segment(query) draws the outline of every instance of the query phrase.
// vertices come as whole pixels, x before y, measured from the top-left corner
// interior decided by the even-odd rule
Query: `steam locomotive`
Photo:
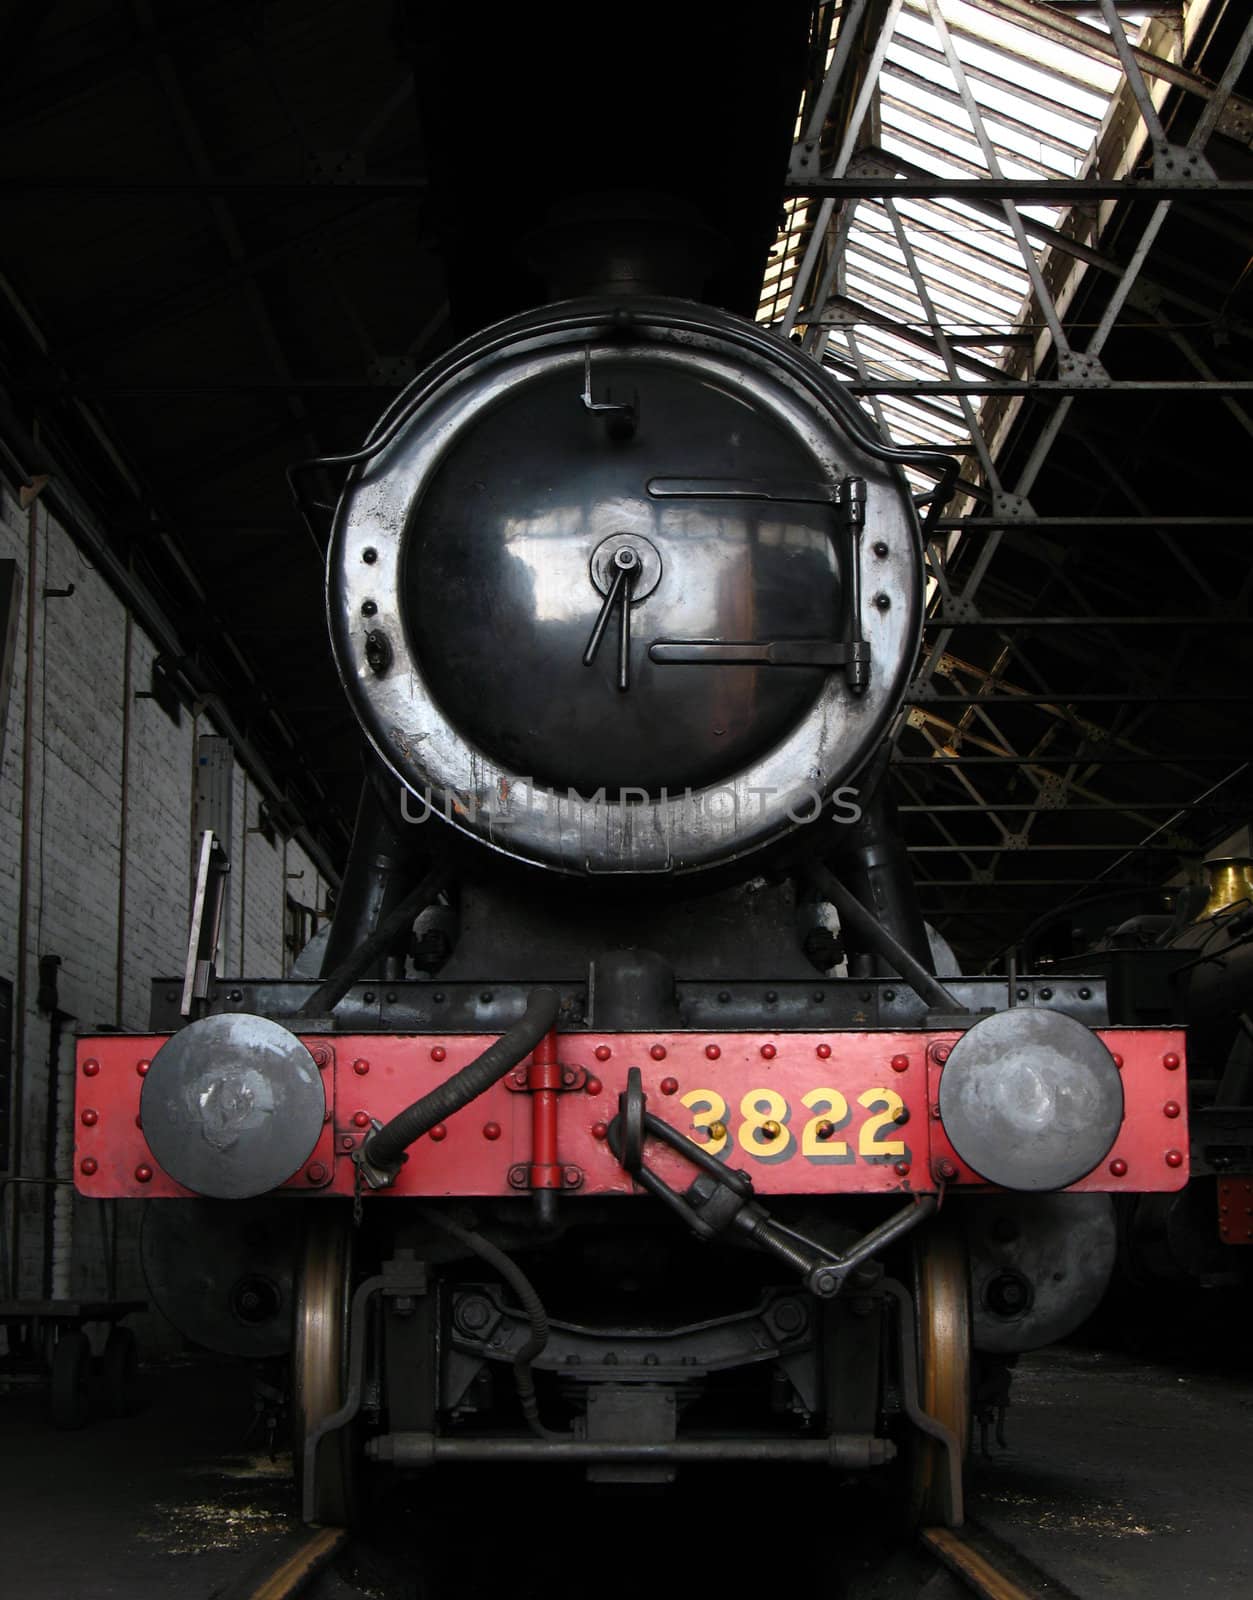
[[[82,1194],[149,1198],[144,1246],[158,1303],[192,1338],[249,1356],[291,1355],[295,1467],[307,1521],[351,1520],[365,1473],[413,1474],[475,1460],[580,1464],[595,1482],[657,1482],[709,1461],[795,1462],[882,1480],[910,1519],[960,1523],[962,1464],[982,1371],[1067,1333],[1096,1305],[1115,1256],[1112,1196],[1178,1191],[1189,1175],[1182,1035],[1168,1026],[1110,1026],[1105,979],[1087,972],[968,978],[937,967],[892,809],[884,754],[918,654],[926,599],[922,528],[903,468],[916,462],[952,481],[952,463],[887,446],[829,374],[793,344],[734,316],[616,279],[596,293],[519,315],[456,346],[398,397],[360,451],[331,462],[346,472],[330,545],[326,599],[335,661],[369,747],[369,769],[336,915],[314,972],[218,980],[204,936],[186,988],[158,982],[149,1034],[88,1036],[78,1042],[76,1170]]]
[[[1160,1299],[1163,1286],[1201,1288],[1226,1307],[1250,1286],[1247,1246],[1253,1242],[1253,948],[1253,861],[1243,856],[1219,855],[1204,863],[1205,872],[1167,895],[1148,891],[1124,899],[1102,898],[1041,922],[1022,951],[1048,963],[1052,971],[1097,973],[1106,980],[1112,1020],[1134,1026],[1183,1023],[1186,1029],[1190,1115],[1190,1183],[1182,1190],[1131,1197],[1120,1209],[1119,1281],[1130,1312],[1141,1296]],[[1198,1300],[1188,1297],[1189,1319],[1199,1327]]]

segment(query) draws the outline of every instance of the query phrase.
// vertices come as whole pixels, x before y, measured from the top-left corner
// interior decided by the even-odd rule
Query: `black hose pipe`
[[[495,1269],[516,1294],[529,1325],[529,1337],[513,1358],[514,1379],[524,1417],[532,1432],[541,1438],[552,1439],[567,1437],[546,1428],[539,1417],[532,1365],[546,1347],[549,1339],[549,1321],[541,1299],[525,1274],[505,1252],[478,1232],[463,1227],[435,1208],[423,1207],[421,1213],[425,1219],[457,1240]]]
[[[556,1023],[560,1001],[556,991],[540,987],[531,991],[523,1017],[477,1058],[400,1113],[366,1140],[361,1150],[362,1164],[386,1172],[398,1168],[406,1150],[419,1138],[479,1096],[526,1058]]]

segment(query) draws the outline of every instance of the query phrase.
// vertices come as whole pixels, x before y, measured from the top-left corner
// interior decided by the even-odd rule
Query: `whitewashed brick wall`
[[[34,583],[28,567],[29,515],[0,487],[0,558],[15,558],[22,573],[22,598],[0,777],[0,975],[17,982],[19,963],[25,961],[25,1015],[14,1019],[14,1073],[21,1090],[22,1170],[27,1176],[46,1177],[49,1021],[36,1007],[39,956],[60,955],[59,998],[75,1032],[101,1027],[146,1028],[151,978],[180,973],[185,959],[191,875],[194,764],[197,734],[217,730],[185,709],[177,727],[152,699],[134,697],[148,690],[155,647],[136,622],[128,630],[131,668],[124,841],[122,762],[127,618],[123,604],[38,501]],[[325,906],[326,886],[299,845],[269,842],[256,830],[261,793],[236,762],[228,946],[218,957],[223,975],[282,976],[291,963],[283,944],[285,889],[306,904]],[[73,1275],[75,1292],[99,1294],[106,1285],[100,1206],[79,1199],[75,1205]],[[43,1193],[37,1186],[20,1186],[19,1292],[41,1293],[44,1273]],[[136,1246],[140,1202],[119,1205],[119,1294],[144,1298]],[[26,609],[33,596],[35,608],[29,784],[30,836],[25,861],[21,848],[26,687]],[[19,902],[24,874],[27,894],[27,948],[19,950]],[[6,1210],[0,1291],[8,1274],[9,1214]],[[45,597],[44,590],[71,586],[69,597]]]

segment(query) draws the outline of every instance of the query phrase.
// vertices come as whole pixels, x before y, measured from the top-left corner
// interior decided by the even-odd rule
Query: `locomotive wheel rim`
[[[914,1278],[919,1374],[919,1396],[922,1409],[956,1435],[963,1466],[967,1453],[970,1429],[972,1345],[969,1270],[965,1240],[956,1228],[942,1224],[929,1229],[914,1247]],[[948,1520],[949,1457],[940,1441],[918,1433],[910,1455],[909,1505],[912,1522],[925,1525]]]
[[[296,1288],[293,1358],[293,1453],[296,1483],[303,1516],[305,1441],[312,1430],[343,1403],[348,1352],[348,1324],[351,1295],[352,1234],[348,1219],[329,1214],[310,1218],[306,1231]],[[314,1469],[313,1522],[326,1525],[349,1526],[354,1509],[354,1482],[353,1431],[350,1426],[324,1437],[318,1446]]]

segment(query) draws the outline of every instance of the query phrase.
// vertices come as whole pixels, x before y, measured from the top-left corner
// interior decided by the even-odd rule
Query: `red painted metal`
[[[550,1031],[535,1048],[527,1072],[527,1084],[531,1094],[531,1159],[528,1175],[529,1186],[533,1189],[561,1189],[562,1172],[558,1156],[558,1108],[562,1079],[555,1031]]]
[[[1220,1237],[1224,1243],[1232,1245],[1253,1245],[1253,1178],[1245,1176],[1219,1177],[1217,1184],[1217,1191]]]
[[[1174,1075],[1183,1060],[1184,1038],[1178,1030],[1096,1029],[1109,1050],[1123,1061],[1121,1072],[1124,1094],[1124,1126],[1102,1164],[1070,1188],[1077,1192],[1160,1192],[1181,1189],[1187,1181],[1187,1113],[1182,1107],[1174,1118],[1164,1108],[1180,1084]],[[949,1143],[940,1120],[931,1121],[933,1161],[947,1157],[957,1166],[957,1184],[979,1182]],[[929,1050],[930,1100],[937,1106],[939,1081],[951,1043],[939,1043]]]
[[[701,1144],[727,1131],[717,1155],[750,1174],[760,1194],[890,1193],[988,1187],[957,1157],[936,1114],[940,1076],[955,1033],[857,1033],[699,1034],[564,1034],[538,1065],[538,1088],[525,1093],[502,1081],[419,1143],[386,1196],[510,1195],[510,1169],[556,1171],[556,1187],[570,1188],[567,1172],[581,1173],[580,1194],[630,1194],[633,1185],[613,1156],[604,1135],[630,1067],[639,1067],[650,1109]],[[351,1196],[361,1112],[383,1123],[480,1054],[493,1036],[373,1035],[304,1039],[323,1053],[328,1117],[314,1152],[283,1188]],[[81,1193],[101,1197],[186,1195],[157,1165],[136,1122],[143,1080],[135,1068],[155,1055],[165,1037],[112,1034],[82,1038],[78,1047],[75,1181]],[[1175,1061],[1182,1061],[1183,1036],[1175,1030],[1101,1029],[1099,1035],[1124,1061],[1125,1120],[1114,1146],[1096,1170],[1071,1188],[1080,1191],[1175,1191],[1187,1181],[1187,1134],[1187,1114]],[[695,1171],[679,1154],[650,1142],[646,1157],[668,1183],[682,1190]],[[145,1184],[134,1176],[141,1165],[154,1170]],[[89,1107],[98,1113],[94,1125],[80,1118]],[[663,1066],[651,1054],[657,1045],[664,1049]]]

